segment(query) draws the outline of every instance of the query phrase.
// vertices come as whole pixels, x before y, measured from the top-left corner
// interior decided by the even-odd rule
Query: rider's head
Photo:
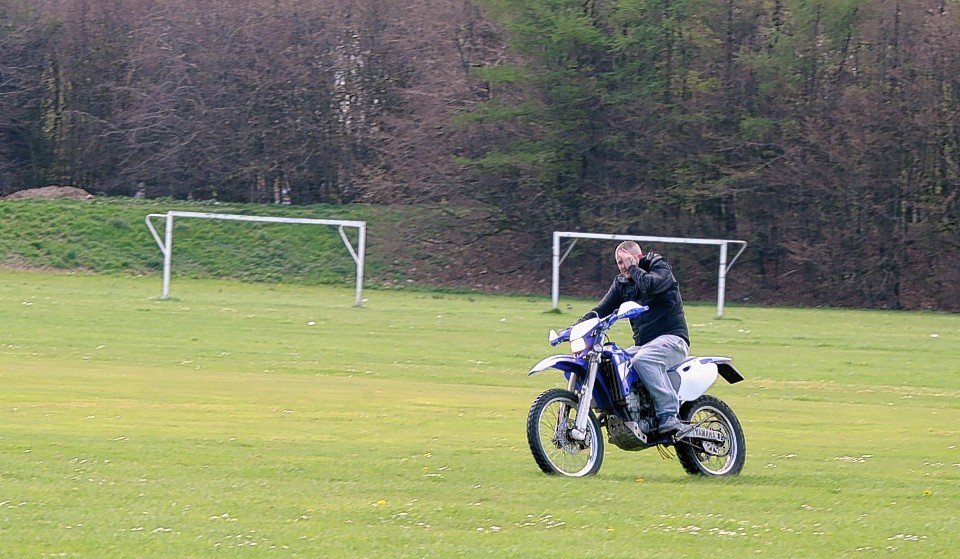
[[[630,264],[636,264],[643,256],[640,245],[634,241],[623,241],[617,248],[615,252],[616,262],[620,271],[624,276],[628,275],[628,271]],[[633,262],[627,262],[628,258],[624,258],[624,252],[633,257]]]

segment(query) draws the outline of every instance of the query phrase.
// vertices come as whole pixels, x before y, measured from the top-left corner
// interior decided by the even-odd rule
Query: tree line
[[[403,203],[475,201],[497,208],[495,228],[531,235],[536,250],[549,252],[549,232],[555,229],[745,239],[751,244],[731,278],[731,288],[753,300],[799,304],[960,310],[960,201],[960,6],[953,0],[358,0],[209,0],[0,0],[0,194],[47,184],[75,184],[99,193],[305,204],[366,202]],[[609,254],[571,253],[581,267],[609,273]],[[715,273],[713,253],[688,268]]]

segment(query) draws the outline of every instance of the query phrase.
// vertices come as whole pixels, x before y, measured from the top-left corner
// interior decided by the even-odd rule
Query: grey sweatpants
[[[667,375],[667,370],[685,359],[688,354],[689,346],[683,338],[673,335],[664,335],[658,337],[642,346],[633,346],[625,350],[632,355],[631,365],[637,373],[651,395],[657,415],[677,415],[679,408],[678,396]]]

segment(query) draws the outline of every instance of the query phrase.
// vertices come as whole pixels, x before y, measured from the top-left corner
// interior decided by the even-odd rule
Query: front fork
[[[584,441],[587,434],[586,430],[588,423],[593,394],[593,390],[599,365],[599,355],[596,353],[591,353],[589,357],[589,363],[586,381],[582,385],[582,389],[574,428],[570,432],[570,437],[579,441]],[[576,374],[571,374],[568,384],[568,388],[571,392],[575,392],[576,378]]]

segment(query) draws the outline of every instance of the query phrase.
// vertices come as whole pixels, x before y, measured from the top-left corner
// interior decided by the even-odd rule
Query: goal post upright
[[[287,224],[304,224],[337,226],[339,234],[357,267],[354,306],[361,306],[365,258],[366,222],[360,221],[302,218],[291,218],[264,216],[258,216],[181,211],[172,210],[164,214],[148,214],[145,218],[146,225],[163,254],[164,266],[161,299],[168,299],[170,290],[173,244],[174,217],[209,219],[233,221],[280,223]],[[356,250],[344,231],[345,227],[358,228],[358,237]],[[164,218],[165,226],[164,237],[162,240],[153,223],[153,218]]]
[[[580,238],[588,239],[654,242],[678,244],[712,245],[720,247],[720,258],[718,278],[717,316],[722,318],[725,302],[726,275],[747,246],[747,242],[743,240],[670,237],[625,235],[553,231],[552,269],[552,309],[559,309],[559,287],[560,283],[559,270],[560,266]],[[731,244],[740,246],[738,252],[728,264],[728,248]],[[574,240],[561,256],[561,238],[571,238]]]

